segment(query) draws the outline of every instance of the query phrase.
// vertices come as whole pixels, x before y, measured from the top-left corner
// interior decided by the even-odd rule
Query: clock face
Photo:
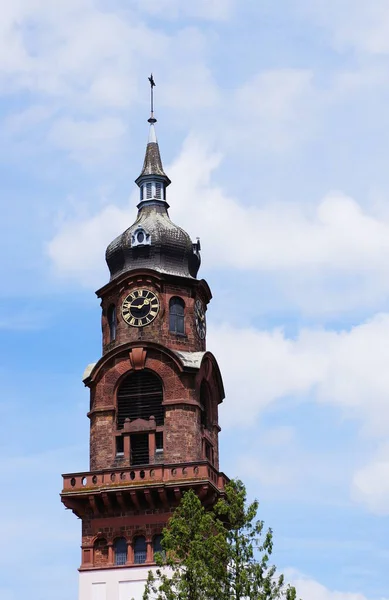
[[[130,326],[137,327],[142,327],[147,325],[155,319],[159,311],[159,300],[155,293],[146,289],[136,289],[127,296],[123,302],[122,307],[122,317]]]
[[[206,329],[205,312],[203,303],[199,300],[196,300],[195,305],[195,319],[197,332],[200,338],[200,339],[204,339],[206,334]]]

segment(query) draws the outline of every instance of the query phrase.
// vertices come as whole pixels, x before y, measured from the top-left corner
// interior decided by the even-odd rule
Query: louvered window
[[[149,464],[150,460],[149,453],[149,437],[148,433],[139,433],[130,435],[130,443],[131,449],[130,464],[134,466],[141,465],[145,465]]]
[[[107,318],[109,326],[110,338],[110,342],[114,341],[116,338],[116,306],[112,304],[112,305],[109,306],[107,313]]]
[[[157,199],[161,199],[162,195],[162,184],[160,183],[156,183],[156,197]]]
[[[148,371],[139,371],[131,374],[125,378],[119,388],[117,396],[117,425],[118,429],[123,428],[125,419],[129,418],[131,421],[135,419],[140,418],[148,420],[150,416],[154,416],[156,420],[156,425],[163,425],[164,420],[163,393],[162,382],[158,376]]]
[[[134,563],[137,564],[141,564],[146,562],[147,551],[146,540],[144,536],[140,536],[134,539]]]
[[[125,538],[119,538],[115,540],[114,547],[115,565],[125,565],[127,561],[127,543]]]
[[[146,198],[149,199],[152,197],[152,184],[151,182],[146,184]]]
[[[173,297],[170,301],[169,306],[169,330],[174,333],[185,334],[184,314],[185,310],[185,303],[181,298],[177,297]]]

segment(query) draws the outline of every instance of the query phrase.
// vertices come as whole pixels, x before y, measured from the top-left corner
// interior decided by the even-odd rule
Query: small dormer
[[[149,232],[144,228],[140,226],[139,225],[131,234],[131,247],[137,247],[151,245],[151,236]]]

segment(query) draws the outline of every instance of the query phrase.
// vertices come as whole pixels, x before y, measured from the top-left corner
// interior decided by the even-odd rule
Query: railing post
[[[123,434],[123,439],[124,439],[123,443],[124,453],[124,457],[126,461],[130,462],[131,449],[130,444],[130,434]]]
[[[155,462],[156,440],[155,431],[150,431],[148,435],[149,449],[149,463],[152,464]]]

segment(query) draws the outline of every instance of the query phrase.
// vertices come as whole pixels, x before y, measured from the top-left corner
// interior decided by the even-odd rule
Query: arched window
[[[153,539],[153,551],[154,559],[156,554],[157,553],[163,553],[163,550],[161,542],[162,542],[162,535],[160,534],[156,535],[155,535]]]
[[[125,565],[127,561],[127,543],[125,538],[118,538],[117,540],[116,538],[114,545],[114,549],[115,565]]]
[[[147,551],[146,540],[144,536],[139,536],[134,539],[134,563],[137,564],[141,564],[146,562]]]
[[[139,418],[148,420],[150,416],[154,416],[156,420],[156,425],[163,425],[164,421],[163,392],[162,382],[158,376],[151,372],[146,370],[134,372],[127,376],[123,381],[119,387],[117,395],[117,425],[118,429],[123,428],[125,419],[128,418],[132,420]]]
[[[202,381],[200,389],[200,402],[202,406],[201,413],[201,424],[206,428],[210,429],[211,425],[211,399],[210,394],[209,387],[206,381]]]
[[[110,336],[110,342],[114,341],[116,338],[116,306],[113,304],[111,304],[108,309],[107,314],[107,318],[109,326]]]
[[[174,333],[185,334],[184,316],[185,306],[184,302],[181,298],[177,297],[171,297],[169,304],[169,330]]]
[[[94,565],[97,566],[107,564],[108,560],[108,547],[106,539],[102,538],[98,538],[94,544]]]

